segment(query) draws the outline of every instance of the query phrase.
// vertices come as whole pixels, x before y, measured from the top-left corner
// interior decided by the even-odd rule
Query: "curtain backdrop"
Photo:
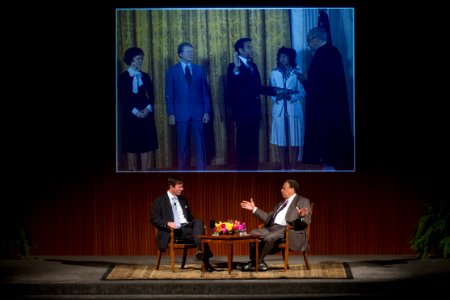
[[[234,125],[229,119],[225,110],[224,100],[226,85],[226,72],[228,64],[233,61],[234,43],[241,37],[252,37],[254,49],[254,61],[259,67],[263,84],[268,84],[270,72],[275,66],[277,50],[282,46],[290,47],[290,32],[289,9],[262,9],[172,10],[129,10],[117,10],[116,16],[117,32],[117,49],[118,73],[125,71],[127,67],[123,61],[123,55],[126,49],[133,46],[142,48],[144,52],[144,62],[142,70],[150,75],[153,81],[156,97],[155,114],[159,144],[159,148],[156,152],[156,169],[174,169],[176,161],[176,147],[175,128],[169,125],[164,100],[165,71],[169,67],[178,62],[177,47],[181,42],[187,41],[193,44],[195,52],[194,62],[204,67],[207,73],[211,93],[213,112],[213,121],[206,131],[208,157],[211,159],[210,164],[217,169],[227,169],[227,166],[234,163]],[[271,119],[271,101],[263,95],[262,102],[263,118],[260,131],[260,163],[272,162],[277,158],[269,146]],[[120,126],[118,126],[118,169],[123,170],[124,157],[120,150]],[[121,112],[118,108],[117,123],[121,123]]]

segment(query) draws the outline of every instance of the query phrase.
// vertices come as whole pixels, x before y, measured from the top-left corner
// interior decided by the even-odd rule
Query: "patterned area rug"
[[[342,263],[328,262],[324,262],[311,265],[311,270],[308,270],[304,264],[297,264],[290,265],[288,270],[284,272],[282,264],[276,265],[269,265],[269,270],[265,272],[243,272],[239,270],[233,269],[230,275],[228,273],[226,264],[217,264],[213,266],[217,271],[209,273],[209,272],[201,273],[201,264],[187,264],[184,269],[180,269],[179,263],[176,267],[175,272],[172,272],[170,265],[161,265],[158,271],[153,265],[136,265],[124,264],[116,265],[108,271],[102,279],[109,280],[147,280],[170,279],[185,279],[189,280],[196,279],[280,279],[284,278],[299,279],[352,279],[351,271],[347,265]]]

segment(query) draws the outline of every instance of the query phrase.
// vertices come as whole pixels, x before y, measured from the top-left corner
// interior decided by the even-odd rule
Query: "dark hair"
[[[296,194],[299,194],[300,192],[300,188],[298,182],[292,179],[289,179],[285,181],[288,182],[291,188],[294,188],[294,192],[295,190]]]
[[[295,49],[282,46],[282,47],[278,49],[277,58],[277,66],[279,65],[279,61],[281,54],[283,54],[287,55],[289,59],[289,63],[291,67],[295,68],[297,66],[296,59],[296,53]]]
[[[185,47],[189,47],[193,48],[193,45],[187,42],[182,42],[184,43],[179,44],[177,48],[177,52],[180,58],[180,55],[183,51],[184,46]]]
[[[242,38],[238,40],[237,40],[234,46],[235,51],[238,52],[241,47],[242,49],[244,48],[244,44],[247,42],[251,42],[252,40],[249,38]]]
[[[175,187],[176,184],[180,184],[184,182],[181,180],[183,179],[172,176],[170,176],[168,179],[168,183],[169,187]]]
[[[139,55],[144,55],[144,53],[142,49],[137,47],[131,47],[126,50],[124,56],[124,62],[128,65],[130,65],[134,57],[138,56]]]

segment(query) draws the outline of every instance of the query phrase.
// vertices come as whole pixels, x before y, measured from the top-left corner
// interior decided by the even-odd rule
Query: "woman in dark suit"
[[[154,114],[154,103],[155,99],[153,85],[149,75],[141,71],[144,53],[142,49],[135,47],[128,48],[124,55],[124,61],[129,67],[126,71],[119,75],[118,82],[118,95],[119,101],[122,106],[123,119],[121,136],[122,138],[122,149],[127,155],[127,170],[132,171],[138,170],[138,163],[140,160],[140,170],[145,170],[154,168],[153,151],[158,148],[158,142]]]

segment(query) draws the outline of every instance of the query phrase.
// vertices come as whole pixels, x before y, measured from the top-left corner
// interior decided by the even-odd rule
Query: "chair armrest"
[[[286,227],[286,230],[290,230],[295,228],[293,226],[288,224]],[[260,224],[259,226],[258,224],[258,228],[263,228],[264,226],[264,224]]]

